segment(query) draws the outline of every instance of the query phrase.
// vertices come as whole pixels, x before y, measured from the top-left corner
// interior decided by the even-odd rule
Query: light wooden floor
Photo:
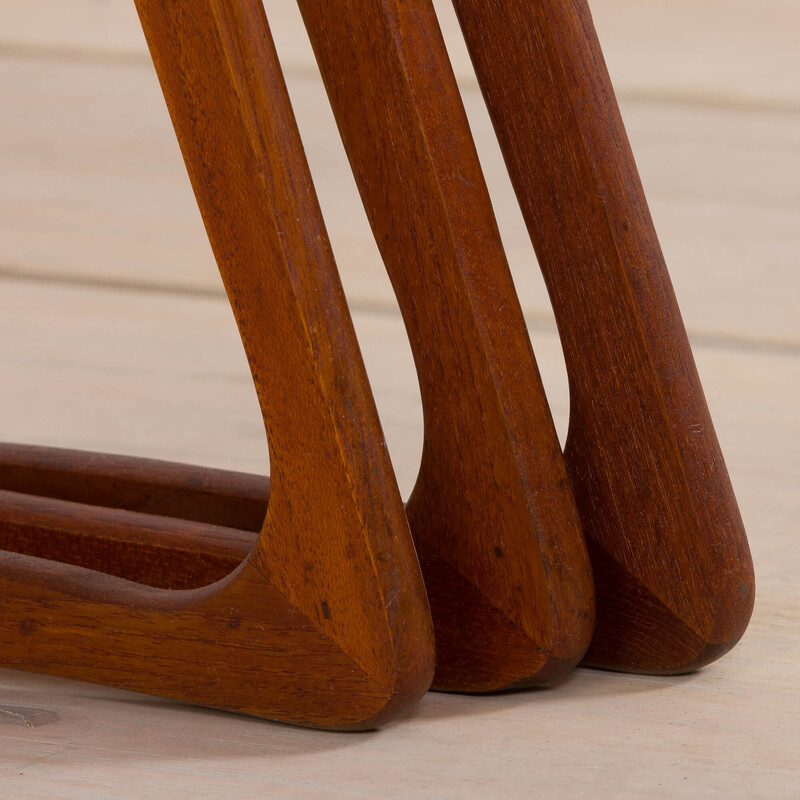
[[[797,544],[800,463],[800,6],[792,0],[594,0],[594,13],[751,539],[759,583],[755,614],[748,634],[729,656],[694,676],[662,679],[578,670],[559,687],[494,697],[427,696],[407,718],[373,735],[338,735],[305,731],[64,680],[0,669],[0,779],[4,798],[51,798],[508,798],[800,798],[800,548]],[[150,456],[255,471],[267,470],[264,436],[242,353],[130,0],[3,0],[0,48],[0,438]],[[399,315],[355,191],[292,0],[272,0],[267,5],[402,490],[409,493],[422,447],[419,395]],[[568,408],[566,381],[547,300],[448,5],[439,3],[529,325],[562,436]],[[8,707],[41,709],[19,715],[3,712]]]

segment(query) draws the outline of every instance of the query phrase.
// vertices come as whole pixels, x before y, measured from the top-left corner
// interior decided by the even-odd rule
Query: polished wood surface
[[[551,298],[562,341],[570,386],[570,425],[565,454],[592,561],[597,597],[597,627],[585,663],[620,670],[665,673],[693,670],[725,654],[742,636],[754,607],[754,573],[745,533],[641,184],[586,3],[549,0],[535,4],[480,0],[453,0]]]
[[[437,688],[478,691],[526,685],[558,676],[576,663],[587,646],[593,623],[592,584],[568,481],[510,277],[466,119],[432,6],[422,4],[411,15],[389,3],[371,11],[353,4],[301,4],[367,212],[405,315],[421,383],[426,432],[421,472],[408,509],[422,563],[438,636]],[[710,609],[692,607],[693,598],[715,593],[703,568],[692,563],[691,546],[673,541],[684,557],[670,575],[660,574],[661,554],[642,562],[647,536],[636,541],[630,563],[623,565],[591,538],[604,610],[604,632],[595,637],[591,658],[599,665],[660,671],[687,670],[715,657],[733,642]],[[598,491],[596,475],[580,477],[584,461],[597,473],[608,433],[632,412],[627,408],[618,419],[607,413],[587,453],[576,455],[585,523],[603,529],[592,514],[618,511],[617,486]],[[679,499],[674,487],[666,486],[649,511],[656,539],[664,540],[657,528]],[[571,49],[562,58],[571,69],[597,44],[590,38],[581,43],[567,35]],[[724,598],[741,627],[749,608],[743,581],[738,582],[740,596]],[[664,630],[671,630],[670,652],[655,667],[652,652]],[[542,50],[555,60],[562,57],[546,21]],[[689,598],[663,599],[684,576],[689,577]],[[594,428],[594,397],[587,422],[571,424],[570,446],[582,430]],[[640,445],[649,417],[640,398],[639,431],[633,443]],[[609,358],[618,358],[632,331],[622,331]],[[557,114],[548,131],[552,140],[559,140],[559,125],[570,120]],[[572,361],[573,390],[583,382],[582,366]],[[556,257],[553,268],[539,252],[548,276],[564,269]],[[608,383],[606,405],[614,403],[619,387]],[[654,432],[649,451],[666,451]],[[627,184],[617,191],[623,202],[642,203],[626,195]],[[571,197],[542,198],[540,202],[573,203]],[[731,556],[746,569],[747,553]],[[651,474],[666,471],[654,461]],[[555,238],[538,247],[557,247]],[[581,408],[574,390],[573,411]],[[549,216],[561,217],[560,205]]]
[[[2,664],[101,682],[314,727],[353,729],[373,728],[408,709],[429,687],[433,668],[432,631],[426,597],[406,520],[267,23],[260,2],[163,3],[143,0],[136,3],[198,202],[240,332],[266,426],[273,479],[269,505],[257,543],[243,563],[214,584],[180,592],[160,590],[67,564],[18,553],[0,552],[0,630]],[[28,508],[18,492],[4,495],[22,528],[46,522],[31,515],[70,514],[69,501],[46,502],[44,508]],[[91,512],[72,521],[97,527]]]

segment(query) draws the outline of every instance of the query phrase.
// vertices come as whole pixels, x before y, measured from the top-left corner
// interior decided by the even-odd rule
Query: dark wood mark
[[[585,0],[539,0],[535,3],[500,0],[453,0],[465,37],[548,288],[561,335],[570,383],[571,411],[566,458],[591,556],[597,594],[597,628],[585,663],[614,669],[664,673],[692,670],[714,660],[735,645],[748,624],[754,601],[753,567],[743,526],[614,94]]]
[[[425,693],[434,671],[432,632],[425,593],[406,520],[280,70],[260,0],[137,0],[137,7],[219,268],[238,324],[260,402],[270,448],[273,480],[265,519],[245,561],[212,585],[177,591],[149,587],[74,565],[18,553],[0,552],[0,661],[3,665],[95,681],[309,726],[339,729],[369,729],[396,716]],[[171,503],[170,515],[193,505],[184,494],[155,497],[142,491],[142,482],[88,476],[84,487],[67,465],[58,479],[78,487],[78,499],[107,506],[84,515],[64,493],[32,503],[22,482],[5,491],[0,519],[11,519],[11,508],[28,534],[71,524],[101,549],[110,541],[135,542],[139,554],[188,532],[226,558],[231,544],[218,536],[222,518],[255,520],[252,502],[243,511],[195,486],[196,519],[179,521],[153,515],[153,502]],[[112,508],[117,486],[134,497],[116,501],[140,506],[131,514]],[[10,522],[3,535],[24,537]],[[44,482],[54,479],[46,467],[38,473]],[[248,496],[253,484],[247,478],[242,491]]]
[[[23,727],[37,727],[56,722],[60,719],[58,712],[46,709],[0,704],[0,725],[13,725]]]

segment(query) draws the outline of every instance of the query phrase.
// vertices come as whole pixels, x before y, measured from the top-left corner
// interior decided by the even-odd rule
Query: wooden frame
[[[423,571],[434,621],[437,655],[434,688],[455,691],[487,691],[534,685],[563,675],[579,662],[590,642],[594,625],[594,584],[572,490],[456,81],[431,1],[408,3],[395,0],[298,0],[360,193],[403,314],[420,382],[425,427],[421,469],[406,509]]]

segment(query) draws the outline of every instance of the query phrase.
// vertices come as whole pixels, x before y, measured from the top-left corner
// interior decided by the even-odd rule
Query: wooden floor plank
[[[657,0],[590,0],[591,9],[617,89],[628,96],[675,97],[701,102],[800,107],[800,57],[796,43],[800,11],[795,0],[672,0],[668,3]],[[108,56],[123,60],[146,60],[146,50],[131,0],[8,0],[4,0],[0,51],[26,51],[42,55],[58,53],[89,59]],[[294,0],[264,0],[286,69],[297,72],[314,70],[314,61]],[[449,0],[434,0],[460,81],[474,82],[468,56],[458,39],[458,29]]]
[[[21,274],[65,280],[167,287],[215,294],[222,289],[151,66],[144,64],[95,64],[60,60],[34,61],[0,56],[0,86],[5,112],[0,136],[0,274]],[[800,290],[800,225],[800,114],[632,101],[623,108],[657,226],[687,323],[693,333],[800,345],[800,318],[795,311]],[[319,81],[311,77],[292,77],[289,85],[346,290],[352,305],[396,307]],[[523,306],[530,316],[550,316],[547,296],[478,91],[470,90],[465,97]]]

